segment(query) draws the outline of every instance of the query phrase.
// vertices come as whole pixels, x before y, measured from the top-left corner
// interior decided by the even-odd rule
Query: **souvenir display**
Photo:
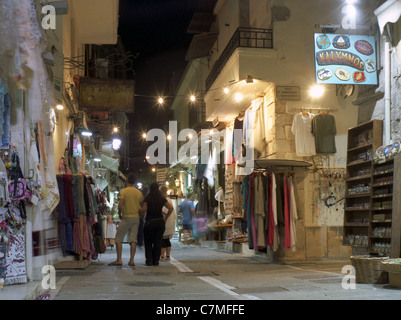
[[[378,163],[385,162],[386,160],[394,158],[400,151],[400,142],[396,141],[392,145],[382,146],[377,149],[374,156],[374,162]]]

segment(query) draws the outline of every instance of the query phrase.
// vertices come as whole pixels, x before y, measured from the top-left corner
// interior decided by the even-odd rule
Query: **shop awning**
[[[202,33],[204,34],[196,35],[194,36],[191,42],[185,58],[186,61],[201,58],[208,56],[208,55],[212,49],[217,39],[218,35],[217,33]]]
[[[388,0],[375,10],[374,13],[377,17],[379,26],[380,28],[380,32],[383,33],[385,25],[388,23],[394,23],[398,21],[401,15],[401,0]]]
[[[286,159],[256,159],[258,160],[254,160],[254,168],[257,169],[265,169],[278,168],[299,167],[309,167],[313,164],[305,161]],[[242,163],[237,165],[240,167],[245,167],[246,163]]]
[[[100,162],[101,166],[115,173],[119,174],[119,159],[115,159],[107,156],[105,155],[101,155],[100,157],[102,161]]]

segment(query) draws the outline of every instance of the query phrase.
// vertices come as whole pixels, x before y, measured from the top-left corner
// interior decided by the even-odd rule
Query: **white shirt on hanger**
[[[312,131],[312,124],[313,114],[300,112],[294,116],[291,131],[295,136],[295,140],[296,152],[297,156],[311,156],[316,154],[315,140]]]

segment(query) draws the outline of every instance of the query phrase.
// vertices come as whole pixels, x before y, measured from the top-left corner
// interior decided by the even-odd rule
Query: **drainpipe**
[[[384,97],[385,107],[385,144],[383,145],[389,145],[391,142],[391,54],[390,43],[387,39],[385,42],[385,93]]]

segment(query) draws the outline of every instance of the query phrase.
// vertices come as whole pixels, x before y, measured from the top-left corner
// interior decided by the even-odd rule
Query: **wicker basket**
[[[394,287],[401,288],[401,259],[397,258],[399,259],[391,259],[385,260],[381,262],[385,271],[388,272],[390,285]]]
[[[401,274],[401,259],[399,258],[397,259],[388,259],[381,262],[385,271],[390,273]]]
[[[375,284],[379,284],[388,283],[388,273],[384,270],[384,266],[381,262],[389,258],[390,257],[379,257],[363,255],[364,256],[351,256],[352,265],[355,267],[356,277],[356,283]]]

